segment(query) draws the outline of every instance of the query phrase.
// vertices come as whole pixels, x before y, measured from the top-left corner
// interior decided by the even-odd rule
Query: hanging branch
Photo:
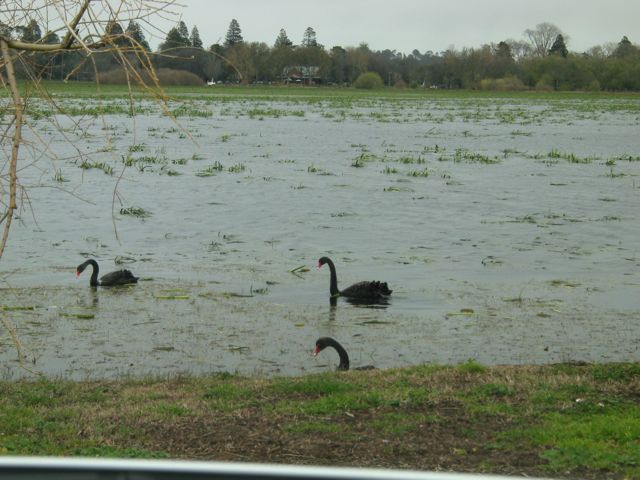
[[[71,1],[53,0],[45,1],[43,6],[37,7],[30,2],[14,0],[2,3],[7,7],[0,10],[0,55],[0,85],[9,91],[14,112],[4,132],[0,132],[0,138],[12,144],[10,159],[5,164],[6,171],[2,171],[2,182],[8,185],[8,201],[1,199],[6,210],[0,212],[0,224],[4,224],[0,242],[0,260],[6,247],[12,222],[17,209],[18,171],[18,160],[24,122],[25,104],[17,85],[14,63],[32,54],[56,54],[61,52],[84,51],[88,59],[94,60],[92,54],[96,52],[110,52],[118,56],[125,71],[132,74],[133,79],[162,104],[166,103],[166,99],[162,93],[150,59],[143,47],[127,35],[113,35],[109,26],[121,20],[143,19],[148,22],[152,16],[173,13],[167,10],[174,4],[174,0],[115,0],[111,2],[98,2],[90,0]],[[50,26],[49,12],[56,14],[52,28],[47,28],[47,35],[34,41],[12,38],[11,32],[13,27],[2,20],[7,17],[14,26],[30,19],[38,18]],[[146,70],[150,72],[151,82],[147,84],[125,54],[131,52],[135,54]],[[55,43],[47,43],[49,33],[61,32],[61,39]],[[43,97],[57,108],[45,92]],[[83,66],[81,62],[76,68]]]
[[[7,79],[11,93],[15,112],[14,117],[14,129],[9,170],[9,203],[6,211],[0,220],[0,225],[5,221],[2,237],[0,241],[0,258],[2,257],[8,238],[10,228],[14,213],[17,208],[16,196],[17,186],[17,164],[19,148],[21,140],[22,121],[24,109],[24,105],[18,89],[12,60],[7,41],[3,38],[0,38],[0,49],[7,74]]]
[[[94,0],[46,0],[42,3],[20,0],[0,0],[0,87],[7,91],[1,103],[3,118],[0,145],[7,145],[6,158],[2,165],[0,173],[0,205],[4,206],[0,213],[0,224],[2,228],[0,239],[0,260],[7,245],[12,222],[17,213],[20,200],[18,196],[18,172],[32,164],[18,165],[19,158],[26,156],[19,149],[24,144],[23,129],[29,127],[26,115],[27,103],[19,91],[15,68],[22,67],[28,80],[40,91],[43,102],[47,102],[54,111],[61,112],[60,108],[40,83],[44,68],[37,73],[29,69],[25,60],[36,54],[52,57],[59,53],[81,51],[95,66],[94,53],[111,53],[117,56],[126,72],[168,111],[167,100],[161,89],[150,58],[143,46],[127,35],[113,35],[109,26],[118,21],[138,19],[150,22],[150,17],[173,13],[168,10],[176,0],[114,0],[107,2],[98,2]],[[25,36],[21,39],[12,38],[11,32],[23,22],[38,19],[46,24],[47,34],[30,43]],[[26,365],[24,349],[18,337],[16,327],[2,314],[0,318],[0,328],[10,332],[21,368],[32,373],[38,374]],[[129,58],[131,52],[150,74],[151,81],[144,81]],[[69,144],[74,145],[58,125],[58,131]],[[46,43],[53,38],[57,38],[57,31],[62,38],[54,43]],[[55,15],[53,23],[49,15],[52,11]],[[21,193],[29,200],[24,188]],[[34,136],[44,143],[34,131]],[[116,185],[113,195],[118,195]]]

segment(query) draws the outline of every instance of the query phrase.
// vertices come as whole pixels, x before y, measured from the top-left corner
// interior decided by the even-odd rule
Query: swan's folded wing
[[[388,287],[387,283],[383,283],[378,281],[363,281],[352,285],[341,291],[342,296],[357,298],[377,298],[377,297],[390,295],[392,292]]]
[[[392,292],[393,291],[388,288],[388,286],[387,282],[374,281],[370,282],[370,288],[371,290],[374,294],[386,296],[391,294]]]
[[[138,278],[133,275],[131,271],[127,270],[121,270],[117,271],[111,272],[101,277],[100,284],[104,286],[121,285],[133,283],[137,283]]]

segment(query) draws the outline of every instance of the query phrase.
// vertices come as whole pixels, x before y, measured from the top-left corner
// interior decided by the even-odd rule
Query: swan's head
[[[317,355],[330,344],[330,339],[327,337],[320,337],[316,342],[313,354],[313,357]]]
[[[318,261],[318,263],[317,268],[321,268],[322,266],[330,261],[328,257],[324,256],[326,257],[321,257]]]
[[[79,265],[78,266],[76,269],[76,276],[79,277],[86,268],[87,266],[91,264],[91,260],[88,260]]]

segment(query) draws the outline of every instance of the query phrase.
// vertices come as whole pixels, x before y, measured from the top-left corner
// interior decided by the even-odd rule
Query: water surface
[[[348,348],[353,365],[372,363],[381,368],[426,363],[457,363],[472,359],[487,364],[547,363],[565,361],[640,361],[639,243],[640,233],[640,100],[434,99],[418,97],[380,99],[226,98],[211,96],[171,103],[180,115],[175,123],[151,103],[142,103],[135,119],[120,114],[32,119],[27,138],[35,147],[23,148],[21,180],[28,193],[2,259],[1,317],[15,328],[27,368],[52,376],[90,378],[227,371],[263,375],[293,375],[330,369],[338,363],[334,352],[310,356],[316,337],[332,335]],[[341,286],[367,279],[387,280],[394,292],[389,305],[368,308],[341,301],[333,308],[329,303],[329,270],[314,267],[323,254],[334,258]],[[103,273],[126,266],[143,279],[135,287],[91,290],[87,273],[76,280],[74,267],[90,256],[99,260]],[[5,331],[0,348],[4,378],[30,375],[16,361],[15,339]],[[119,213],[130,206],[150,214],[143,218]],[[63,99],[65,106],[87,106],[76,99]],[[64,129],[64,137],[55,129],[53,119]]]

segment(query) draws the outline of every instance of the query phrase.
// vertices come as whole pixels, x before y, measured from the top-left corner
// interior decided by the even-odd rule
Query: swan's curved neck
[[[350,364],[348,355],[345,349],[338,342],[334,341],[329,344],[335,349],[339,356],[340,360],[339,366],[336,368],[339,370],[349,370]]]
[[[90,286],[99,286],[98,277],[99,269],[98,265],[96,261],[92,259],[91,259],[87,261],[87,263],[92,266],[92,274],[90,278]]]
[[[331,296],[337,296],[341,294],[338,288],[337,281],[337,276],[335,266],[331,259],[329,259],[325,262],[328,264],[330,271],[330,292]]]

